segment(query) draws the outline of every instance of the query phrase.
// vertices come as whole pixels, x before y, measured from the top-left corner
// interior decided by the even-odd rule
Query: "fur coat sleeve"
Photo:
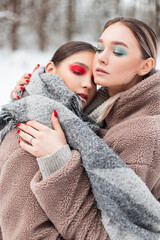
[[[7,134],[2,143],[0,149],[0,229],[0,233],[3,236],[0,236],[0,240],[36,240],[40,239],[53,240],[57,240],[61,239],[59,234],[55,227],[43,210],[34,196],[30,188],[30,182],[33,177],[38,170],[38,165],[36,159],[30,154],[21,149],[18,143],[18,136],[16,128]]]
[[[51,175],[47,178],[43,180],[39,170],[31,182],[31,188],[34,194],[42,208],[49,218],[54,224],[57,229],[64,239],[89,240],[93,239],[96,240],[104,240],[109,239],[108,235],[105,230],[101,221],[101,216],[100,212],[97,208],[95,202],[91,189],[89,180],[81,163],[80,155],[77,151],[73,151],[71,160],[63,167],[59,170]]]

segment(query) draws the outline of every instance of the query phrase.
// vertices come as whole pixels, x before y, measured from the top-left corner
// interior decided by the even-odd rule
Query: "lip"
[[[77,94],[80,98],[80,99],[86,103],[88,99],[88,95],[84,93],[77,93]]]
[[[110,74],[104,70],[105,69],[100,68],[96,68],[96,73],[100,75],[105,74]]]

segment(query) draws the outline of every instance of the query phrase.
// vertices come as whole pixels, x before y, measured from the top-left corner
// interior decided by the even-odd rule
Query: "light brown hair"
[[[139,20],[134,18],[129,18],[120,17],[109,20],[107,23],[106,23],[103,29],[104,32],[110,25],[119,22],[123,24],[129,28],[132,32],[137,40],[139,44],[140,49],[142,54],[142,58],[145,59],[152,57],[156,63],[156,61],[158,48],[158,40],[156,34],[152,29],[152,28],[143,22]]]
[[[123,24],[129,28],[132,32],[137,40],[138,41],[142,56],[142,59],[146,59],[152,57],[156,63],[158,48],[158,40],[156,35],[152,28],[143,22],[137,19],[131,18],[118,17],[110,20],[106,23],[103,29],[103,32],[111,25],[115,23],[119,22]],[[103,121],[110,111],[121,94],[121,92],[109,98],[106,102],[105,106],[101,109],[99,117],[97,118],[97,122],[99,122]],[[143,79],[147,77],[155,71],[154,67],[149,73],[144,76],[143,75]]]

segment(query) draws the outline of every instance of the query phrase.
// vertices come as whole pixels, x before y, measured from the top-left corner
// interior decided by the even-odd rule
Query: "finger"
[[[36,64],[38,65],[33,69],[33,72],[40,67],[40,64]]]
[[[18,130],[17,132],[21,138],[24,138],[22,139],[31,144],[31,140],[32,142],[32,144],[35,139],[34,137],[28,134],[22,130]]]
[[[32,154],[33,155],[34,155],[33,152],[34,154],[33,146],[26,143],[22,140],[19,140],[19,143],[22,148],[23,149],[28,152]]]
[[[13,90],[11,94],[11,98],[14,99],[18,99],[17,95],[17,91]]]
[[[23,85],[28,83],[27,79],[28,81],[32,75],[33,74],[27,73],[25,73],[22,77],[17,83],[17,85]]]
[[[44,130],[48,129],[48,127],[36,121],[30,121],[26,122],[26,125],[31,127],[38,131],[46,131]]]
[[[61,134],[65,134],[64,133],[61,127],[59,120],[58,120],[56,111],[54,109],[52,116],[51,115],[51,120],[54,130]]]
[[[34,137],[35,138],[39,137],[38,136],[39,131],[38,131],[34,128],[31,126],[25,125],[27,124],[18,123],[17,126],[26,133]]]
[[[19,93],[19,92],[24,90],[24,86],[16,86],[14,90],[12,91],[11,95],[13,99],[19,99],[20,98]]]
[[[27,84],[31,81],[30,80],[29,78],[24,78],[22,79],[17,82],[17,86],[22,86]]]
[[[24,86],[17,85],[14,90],[15,92],[16,93],[20,91],[23,91],[24,90]]]

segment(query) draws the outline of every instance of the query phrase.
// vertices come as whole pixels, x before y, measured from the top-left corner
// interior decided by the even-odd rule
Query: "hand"
[[[48,155],[52,154],[67,144],[64,133],[60,125],[58,118],[56,117],[56,113],[54,109],[54,113],[52,115],[51,119],[54,129],[54,130],[38,122],[34,121],[29,121],[25,124],[17,124],[20,129],[20,130],[17,131],[21,137],[26,141],[21,140],[19,142],[19,143],[22,148],[36,157],[44,157]]]
[[[30,77],[33,75],[30,73],[25,73],[22,77],[17,83],[14,89],[11,94],[12,99],[18,99],[20,98],[17,93],[19,91],[23,91],[24,89],[24,85],[28,84],[30,81]],[[40,66],[38,63],[37,65],[34,69],[33,72]]]

